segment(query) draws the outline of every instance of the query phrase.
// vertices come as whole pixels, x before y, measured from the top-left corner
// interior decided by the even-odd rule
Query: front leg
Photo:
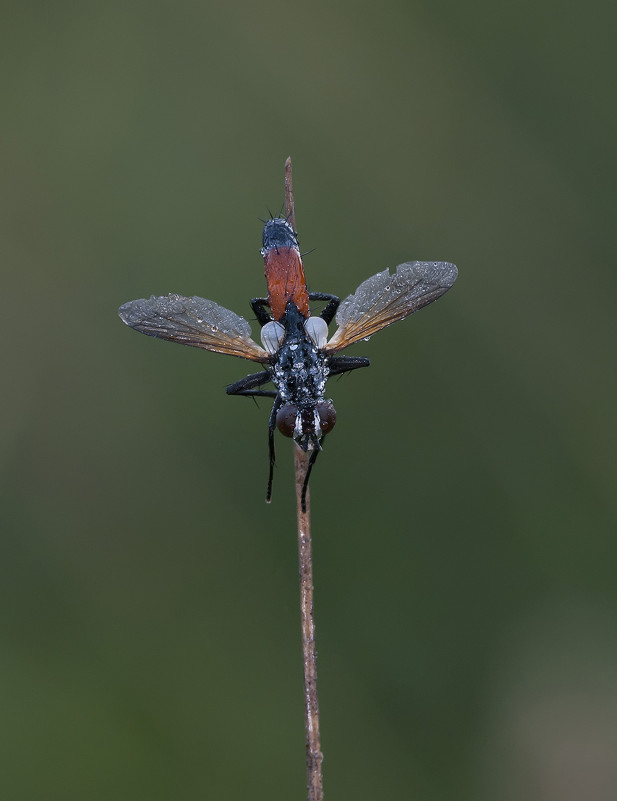
[[[304,514],[306,511],[306,497],[309,480],[313,467],[319,453],[322,449],[326,436],[324,433],[319,443],[319,447],[314,448],[309,459],[301,493],[301,509]]]
[[[320,315],[328,325],[331,322],[340,304],[340,299],[336,296],[328,293],[308,292],[309,300],[314,300],[329,301],[328,305],[323,309]]]
[[[266,306],[269,307],[269,302],[268,298],[253,298],[250,302],[251,307],[258,321],[262,327],[272,320],[272,315],[266,311]]]
[[[276,425],[276,416],[283,403],[281,397],[277,394],[273,404],[269,420],[268,434],[269,454],[269,476],[267,488],[266,500],[267,504],[271,502],[273,479],[275,462],[275,447],[274,436]]]

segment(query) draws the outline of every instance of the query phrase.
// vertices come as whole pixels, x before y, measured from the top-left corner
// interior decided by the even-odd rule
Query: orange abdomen
[[[294,247],[276,247],[267,251],[264,256],[265,273],[268,289],[270,307],[274,320],[278,321],[282,318],[288,301],[292,299],[302,315],[308,318],[309,314],[309,301],[302,261],[298,250]]]

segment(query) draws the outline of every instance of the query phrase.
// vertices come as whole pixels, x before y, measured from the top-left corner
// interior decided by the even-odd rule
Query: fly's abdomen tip
[[[275,248],[299,248],[297,235],[292,226],[285,218],[275,218],[268,221],[264,227],[262,237],[262,255]]]

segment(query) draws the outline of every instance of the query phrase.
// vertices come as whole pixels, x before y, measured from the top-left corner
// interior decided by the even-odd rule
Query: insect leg
[[[322,311],[320,315],[328,325],[331,322],[340,304],[340,300],[337,296],[327,293],[309,292],[309,300],[315,300],[330,301]]]
[[[272,380],[267,370],[259,373],[250,375],[226,387],[227,394],[232,395],[256,395],[268,397],[275,397],[277,393],[273,391],[256,389],[255,388],[267,383]]]
[[[363,357],[337,356],[329,357],[328,363],[329,371],[329,376],[345,373],[358,368],[370,366],[370,359]]]
[[[306,496],[310,475],[318,455],[323,446],[326,435],[323,435],[321,439],[320,446],[319,448],[315,447],[311,453],[308,463],[301,495],[301,508],[303,513],[306,513]]]
[[[227,394],[235,394],[240,396],[251,397],[262,397],[275,398],[278,393],[273,390],[262,390],[256,389],[254,390],[246,390]]]
[[[265,307],[270,305],[269,304],[268,298],[253,298],[250,302],[251,307],[253,310],[260,325],[262,326],[271,321],[272,317],[270,313],[266,311]]]
[[[278,410],[281,408],[283,402],[278,393],[273,404],[269,420],[268,434],[269,454],[269,476],[266,497],[266,502],[270,503],[272,495],[272,489],[275,460],[275,453],[274,434],[276,426],[276,418]]]

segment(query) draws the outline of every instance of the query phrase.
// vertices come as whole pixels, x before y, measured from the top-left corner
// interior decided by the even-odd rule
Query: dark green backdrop
[[[1,437],[0,796],[8,801],[302,800],[304,796],[303,718],[291,447],[280,441],[274,502],[265,506],[267,404],[226,397],[223,387],[251,370],[250,364],[142,337],[122,326],[115,308],[129,299],[172,291],[205,296],[250,317],[248,298],[264,292],[259,219],[281,206],[284,158],[293,156],[298,227],[311,287],[345,296],[370,274],[412,258],[457,262],[460,281],[440,302],[350,351],[372,358],[371,368],[330,384],[340,420],[312,480],[317,617],[326,799],[445,801],[605,801],[617,796],[617,633],[615,470],[615,174],[614,3],[502,2],[147,2],[17,3],[3,15],[0,216],[3,344]]]

